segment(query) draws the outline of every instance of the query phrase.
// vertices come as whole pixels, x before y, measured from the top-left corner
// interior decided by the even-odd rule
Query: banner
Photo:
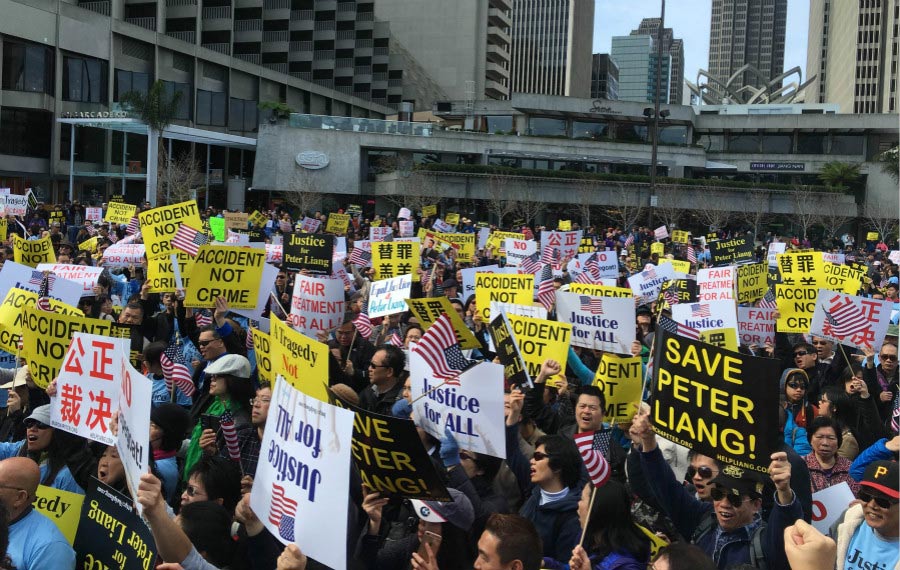
[[[27,213],[28,205],[28,200],[27,196],[9,194],[2,197],[5,199],[5,211],[7,215],[24,217]]]
[[[330,275],[332,271],[332,261],[334,246],[334,236],[322,234],[298,234],[292,233],[286,235],[283,247],[283,268],[292,271],[300,271],[305,269],[316,275]]]
[[[525,238],[524,234],[519,232],[511,232],[495,230],[496,231],[491,232],[487,240],[485,247],[493,249],[496,254],[500,249],[504,247],[504,243],[506,239],[511,239],[524,240]]]
[[[417,239],[412,241],[377,242],[372,244],[372,266],[375,272],[374,281],[410,274],[414,282],[419,280],[418,271],[420,257],[419,253],[420,247]]]
[[[444,217],[444,221],[448,224],[452,226],[457,226],[461,216],[457,213],[446,213]]]
[[[452,225],[437,217],[432,224],[432,229],[438,232],[454,232],[456,228]]]
[[[564,374],[565,366],[568,356],[569,346],[572,336],[572,328],[571,324],[516,315],[511,313],[506,313],[522,357],[528,369],[529,376],[533,378],[538,377],[542,362],[549,358],[557,361],[563,369],[559,375],[555,376],[552,380],[566,382]]]
[[[37,293],[17,288],[11,288],[0,306],[0,349],[13,354],[18,353],[18,346],[22,333],[22,323],[24,319],[24,307],[35,307],[38,297]],[[50,299],[50,306],[53,312],[68,315],[83,316],[83,312],[73,306],[54,299]]]
[[[272,345],[270,335],[260,330],[255,327],[251,327],[255,359],[260,382],[268,382],[270,386],[274,385],[276,377],[274,373],[272,361]]]
[[[831,527],[841,516],[855,498],[855,497],[846,480],[812,494],[812,509],[811,518],[813,527],[827,536]]]
[[[663,282],[675,278],[674,267],[670,264],[663,264],[655,267],[652,266],[645,270],[628,277],[629,284],[634,296],[638,299],[637,304],[647,304],[656,300]]]
[[[679,323],[695,329],[701,332],[726,330],[725,334],[727,338],[721,342],[726,342],[728,346],[737,348],[737,321],[735,303],[731,300],[720,300],[718,301],[678,304],[672,307],[672,319]]]
[[[734,290],[735,268],[728,265],[728,267],[700,268],[697,272],[698,300],[704,302],[722,300],[734,300]]]
[[[224,224],[225,229],[247,229],[249,218],[248,214],[244,212],[227,212],[223,212]]]
[[[371,318],[380,317],[403,312],[407,309],[406,300],[410,298],[412,281],[411,275],[402,275],[393,278],[377,281],[370,284],[368,303],[368,313]]]
[[[511,332],[511,327],[505,314],[501,312],[494,317],[489,324],[488,331],[493,342],[494,350],[504,369],[504,380],[507,387],[517,386],[523,389],[532,388],[533,384],[523,360],[514,337]]]
[[[95,236],[83,241],[78,244],[78,250],[87,252],[92,253],[96,253],[97,249],[100,238],[99,236]]]
[[[595,350],[600,350],[620,354],[630,354],[632,343],[636,340],[635,315],[635,302],[630,298],[608,297],[604,298],[568,292],[556,291],[557,318],[560,322],[569,323],[572,327],[572,345]]]
[[[534,288],[535,276],[530,274],[511,274],[507,275],[491,273],[483,273],[479,271],[475,275],[476,308],[481,313],[482,321],[486,323],[490,321],[490,302],[493,301],[523,305],[532,305],[534,297]]]
[[[654,230],[654,235],[655,239],[660,241],[669,237],[669,233],[667,228],[664,224]]]
[[[56,263],[56,257],[52,242],[49,236],[36,240],[25,240],[15,234],[13,235],[14,251],[14,262],[33,267],[43,263]]]
[[[289,320],[291,327],[311,338],[316,338],[316,333],[320,331],[329,331],[341,325],[346,309],[343,283],[339,280],[318,278],[299,274],[295,278],[294,288],[291,301],[291,309]]]
[[[76,555],[76,568],[88,569],[113,568],[120,570],[149,570],[157,557],[156,544],[149,528],[140,517],[140,511],[135,509],[130,498],[119,493],[96,479],[92,479],[91,484],[84,499],[84,505],[73,545]]]
[[[891,318],[893,303],[888,300],[879,300],[838,293],[820,288],[809,332],[815,336],[820,336],[842,344],[878,350],[883,343]]]
[[[594,284],[585,284],[572,282],[569,286],[569,292],[574,293],[584,294],[601,297],[617,297],[634,299],[633,291],[628,288]]]
[[[96,267],[79,265],[63,264],[47,264],[41,263],[36,268],[37,271],[49,271],[57,277],[81,284],[82,289],[81,296],[95,296],[94,287],[96,287],[100,276],[104,269],[103,267]]]
[[[683,230],[673,230],[671,234],[673,243],[688,244],[690,237],[690,232]]]
[[[621,423],[629,423],[637,412],[642,398],[644,376],[641,356],[620,356],[604,353],[601,358],[593,383],[598,386],[605,396],[606,405],[604,420],[610,424]]]
[[[411,499],[443,501],[451,500],[449,494],[427,452],[422,444],[414,423],[405,419],[379,415],[354,406],[334,396],[336,404],[353,412],[354,416],[351,452],[363,483],[370,490],[381,493],[383,497],[394,495]]]
[[[734,265],[754,261],[754,246],[752,240],[746,237],[738,237],[725,240],[718,240],[709,242],[712,265],[715,266]]]
[[[741,344],[749,346],[755,344],[762,350],[767,343],[775,344],[775,318],[776,310],[772,309],[752,307],[742,307],[737,307],[739,340]]]
[[[548,248],[552,248],[560,251],[560,259],[564,259],[573,257],[577,255],[579,246],[583,235],[583,230],[562,232],[558,231],[545,231],[541,232],[541,251],[543,252]]]
[[[270,219],[267,216],[261,213],[257,210],[255,210],[248,215],[248,220],[256,226],[259,227],[264,227]]]
[[[145,244],[121,244],[117,243],[110,246],[104,251],[103,258],[103,267],[108,268],[115,268],[128,267],[132,265],[137,266],[143,263],[145,252]]]
[[[754,357],[714,347],[657,329],[654,363],[652,423],[656,432],[667,439],[727,464],[767,474],[771,454],[781,448],[778,418],[779,395],[772,383],[780,374],[781,363],[776,359]]]
[[[316,233],[321,225],[321,221],[317,219],[313,218],[304,217],[300,225],[301,231],[307,233]]]
[[[763,298],[768,289],[768,268],[767,263],[754,263],[752,264],[747,264],[737,267],[737,279],[736,284],[737,294],[736,301],[739,303],[753,303]]]
[[[137,208],[135,205],[129,204],[122,202],[109,202],[107,205],[107,209],[104,220],[115,224],[124,225],[128,225],[135,215]]]
[[[571,220],[559,220],[558,225],[558,230],[563,231],[569,231],[571,230],[572,224]]]
[[[330,213],[327,220],[325,231],[329,233],[340,234],[346,234],[350,223],[350,214]]]
[[[767,262],[768,266],[773,268],[778,266],[777,261],[777,256],[784,253],[786,249],[786,243],[778,242],[773,242],[769,244],[767,255]]]
[[[85,210],[85,220],[97,222],[101,221],[103,217],[103,212],[102,208],[94,207],[86,207]]]
[[[369,229],[369,241],[376,242],[380,242],[384,240],[387,236],[391,235],[392,231],[391,227],[387,226],[378,226],[372,225]]]
[[[294,388],[280,377],[275,385],[261,448],[266,451],[260,455],[250,499],[251,507],[268,531],[285,544],[296,543],[304,554],[332,568],[345,568],[349,478],[350,474],[351,446],[346,444],[352,440],[354,416],[352,412],[310,397]]]
[[[266,263],[281,265],[283,258],[283,244],[271,244],[267,243],[265,246],[266,254]]]
[[[78,332],[108,336],[113,328],[110,321],[47,312],[25,306],[22,325],[23,354],[27,361],[32,379],[37,386],[43,389],[58,375],[73,335]]]
[[[216,217],[211,217],[205,222],[208,226],[208,234],[211,234],[214,240],[221,242],[226,242],[227,234],[225,226],[224,218]]]
[[[460,317],[447,297],[439,297],[417,298],[413,299],[407,298],[405,302],[425,332],[443,313],[449,317],[461,349],[470,349],[481,348],[481,344]]]
[[[330,354],[326,345],[291,329],[277,318],[272,318],[270,331],[272,370],[276,375],[280,375],[295,388],[312,397],[324,401],[328,400],[327,389]]]
[[[171,241],[181,224],[185,224],[199,231],[203,229],[196,200],[191,200],[168,206],[162,206],[146,211],[138,213],[143,240],[146,246],[148,258],[179,252],[171,245]],[[212,219],[216,219],[225,222],[220,218],[211,218],[210,223],[212,227]],[[224,236],[216,238],[224,242]]]
[[[127,340],[87,334],[76,333],[72,339],[57,378],[57,397],[51,399],[51,426],[106,445],[114,445],[116,440],[109,427],[113,404],[118,401],[120,385],[116,377],[119,370],[118,358],[129,353],[131,344]]]
[[[117,380],[120,382],[118,404],[118,430],[116,447],[121,459],[129,489],[134,499],[138,514],[142,513],[142,506],[137,501],[136,495],[141,475],[150,472],[150,416],[151,406],[147,404],[152,401],[152,381],[137,370],[128,362],[127,353],[116,351],[116,359],[121,363]]]
[[[505,437],[503,365],[482,362],[458,376],[455,380],[438,387],[441,382],[434,380],[432,370],[420,355],[411,350],[410,355],[410,381],[414,413],[419,427],[438,439],[444,437],[445,428],[449,428],[460,448],[505,459],[506,453]]]
[[[866,240],[869,241],[877,241],[879,238],[879,233],[877,232],[867,232],[866,236]]]
[[[204,245],[200,247],[196,258],[189,269],[190,285],[186,285],[185,292],[184,306],[190,308],[208,308],[214,306],[218,297],[224,297],[232,309],[256,309],[265,259],[265,250],[258,248]]]
[[[43,485],[38,485],[33,504],[34,509],[43,514],[53,521],[71,546],[74,542],[81,515],[85,496],[81,494],[57,489]]]
[[[400,237],[410,237],[414,236],[415,230],[415,222],[411,220],[400,220],[398,223],[400,233]]]

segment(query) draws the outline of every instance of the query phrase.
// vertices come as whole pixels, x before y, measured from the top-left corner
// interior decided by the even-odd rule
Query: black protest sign
[[[311,274],[322,275],[332,275],[332,260],[334,245],[334,235],[297,233],[286,235],[283,247],[283,256],[282,267],[288,270],[294,271],[308,270]]]
[[[132,325],[113,323],[111,331],[108,335],[116,338],[127,339],[129,342],[129,361],[136,369],[140,369],[143,364],[144,337],[140,330],[139,325]]]
[[[697,294],[698,290],[696,280],[688,279],[674,279],[666,281],[662,284],[658,298],[658,302],[665,301],[665,292],[670,290],[675,292],[678,297],[678,303],[688,303],[697,302]]]
[[[334,392],[330,392],[332,403],[355,412],[353,436],[351,444],[352,454],[364,485],[384,496],[393,495],[413,499],[441,501],[451,501],[450,496],[427,452],[422,444],[414,423],[409,420],[380,415],[363,410],[337,397]]]
[[[515,386],[522,388],[527,387],[532,387],[532,382],[518,348],[515,338],[511,333],[511,328],[504,313],[500,312],[497,316],[490,321],[488,329],[494,344],[495,351],[501,363],[504,367],[504,377],[508,388]]]
[[[157,555],[155,542],[150,530],[138,514],[130,498],[119,493],[110,487],[92,478],[90,487],[86,495],[77,532],[73,546],[76,554],[76,568],[114,568],[122,570],[146,570],[152,567]]]
[[[675,335],[661,329],[657,333],[654,365],[652,422],[657,433],[670,440],[726,463],[761,472],[767,472],[770,454],[776,451],[779,437],[778,412],[778,379],[780,375],[780,362],[774,359],[753,357]]]
[[[249,242],[254,243],[254,242],[265,243],[266,239],[265,233],[262,229],[237,229],[232,231],[239,234],[246,235],[249,237]]]
[[[723,266],[751,262],[755,260],[754,253],[754,244],[748,237],[738,237],[725,240],[718,240],[709,242],[712,266]]]

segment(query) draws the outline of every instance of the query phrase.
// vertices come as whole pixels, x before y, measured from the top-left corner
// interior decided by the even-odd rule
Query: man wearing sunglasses
[[[888,570],[896,568],[900,565],[900,494],[897,487],[900,482],[900,469],[897,462],[881,460],[869,464],[860,483],[858,498],[862,504],[857,503],[847,509],[830,530],[837,543],[836,570]]]
[[[867,385],[869,392],[873,395],[882,422],[889,422],[892,414],[894,401],[898,393],[898,350],[896,344],[885,342],[878,352],[879,365],[875,367],[874,354],[868,354],[863,367],[863,378]]]

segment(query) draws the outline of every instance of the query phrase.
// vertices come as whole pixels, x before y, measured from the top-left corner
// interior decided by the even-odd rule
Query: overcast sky
[[[675,38],[683,38],[685,53],[685,79],[695,82],[698,69],[707,67],[711,10],[711,0],[668,0],[666,4],[665,27],[673,28]],[[594,53],[610,53],[612,36],[627,35],[638,27],[642,18],[659,17],[661,0],[595,0]],[[810,0],[788,0],[787,28],[785,54],[785,70],[799,65],[805,78],[809,6]]]

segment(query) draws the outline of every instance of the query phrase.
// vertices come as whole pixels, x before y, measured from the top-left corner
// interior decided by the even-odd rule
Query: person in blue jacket
[[[16,456],[32,458],[40,467],[40,484],[58,489],[81,494],[86,493],[76,481],[67,463],[73,456],[72,441],[66,441],[69,434],[62,432],[57,434],[55,429],[51,427],[50,404],[35,408],[31,415],[25,419],[26,437],[24,441],[4,443],[0,443],[0,460]],[[92,475],[96,471],[96,459],[87,467]],[[83,446],[84,441],[76,436],[72,436]]]
[[[784,370],[780,379],[780,388],[787,415],[784,430],[784,442],[790,446],[802,457],[812,452],[812,448],[807,437],[807,427],[818,413],[817,408],[807,399],[806,395],[809,388],[809,379],[806,372],[799,368],[789,368]]]

